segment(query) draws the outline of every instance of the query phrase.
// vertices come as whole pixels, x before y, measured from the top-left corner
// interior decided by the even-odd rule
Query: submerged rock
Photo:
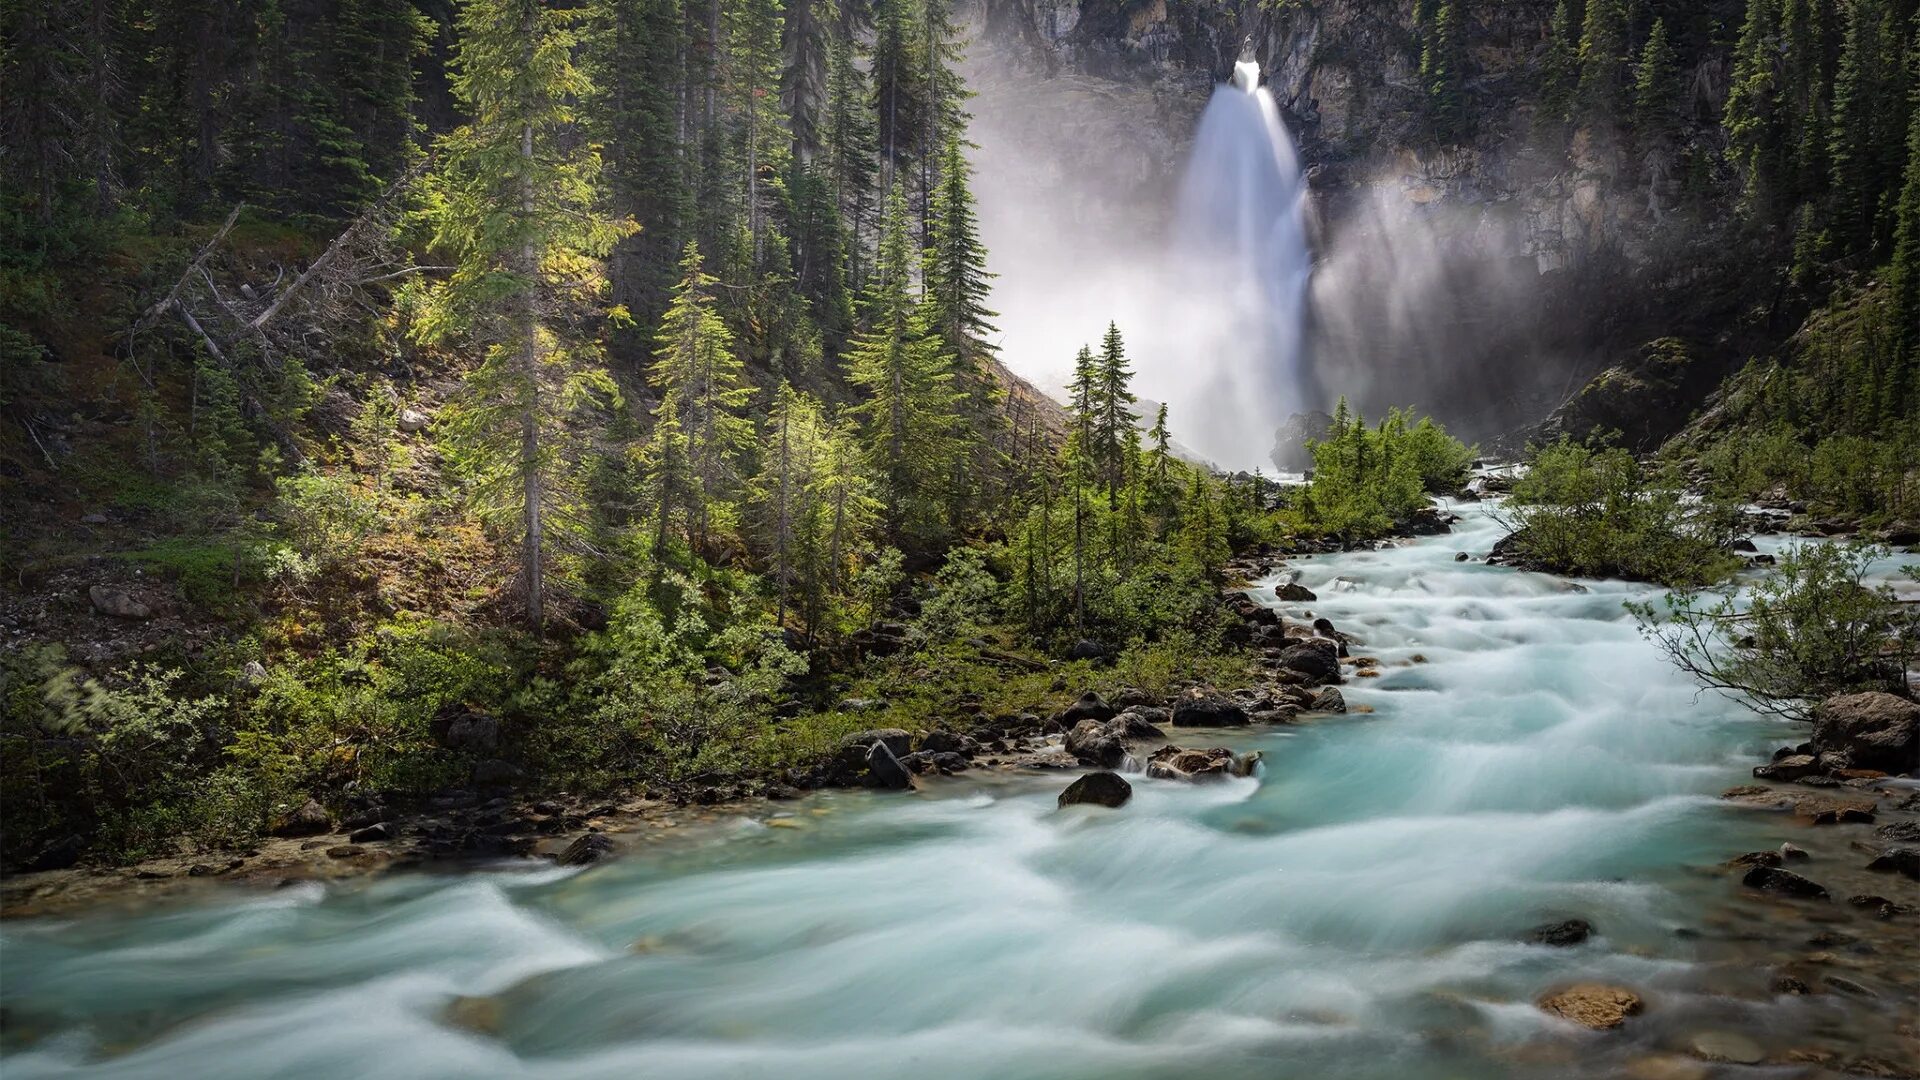
[[[602,833],[586,833],[575,839],[555,857],[559,865],[568,866],[580,866],[593,863],[613,853],[615,849],[614,843]]]
[[[1309,707],[1309,711],[1345,714],[1349,709],[1341,691],[1335,687],[1325,687],[1316,694]]]
[[[1697,1034],[1689,1041],[1689,1047],[1696,1056],[1708,1061],[1747,1065],[1757,1064],[1765,1058],[1763,1049],[1751,1039],[1737,1033],[1722,1031],[1710,1031]]]
[[[1574,918],[1535,927],[1528,935],[1528,940],[1540,944],[1557,947],[1569,947],[1586,941],[1593,933],[1593,926],[1584,919]]]
[[[1103,771],[1087,774],[1074,781],[1058,798],[1058,806],[1063,807],[1075,805],[1096,805],[1116,809],[1131,799],[1132,787],[1126,780],[1113,772]]]
[[[1607,1030],[1619,1027],[1630,1017],[1644,1011],[1644,1002],[1637,994],[1625,988],[1602,984],[1589,983],[1574,985],[1542,997],[1536,1003],[1541,1010],[1593,1030]]]
[[[1920,849],[1912,848],[1894,848],[1886,851],[1868,863],[1866,868],[1872,872],[1898,873],[1915,880],[1920,880]]]

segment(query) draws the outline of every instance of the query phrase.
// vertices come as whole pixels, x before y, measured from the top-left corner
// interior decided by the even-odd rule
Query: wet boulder
[[[1627,1019],[1644,1011],[1644,1001],[1634,992],[1622,987],[1592,983],[1573,985],[1543,996],[1535,1003],[1541,1010],[1592,1030],[1608,1030],[1620,1027]]]
[[[1866,868],[1872,872],[1897,873],[1920,882],[1920,848],[1901,847],[1889,849],[1869,862]]]
[[[1343,714],[1349,711],[1344,697],[1338,688],[1329,686],[1321,689],[1314,697],[1309,707],[1310,711]]]
[[[1125,760],[1126,750],[1123,738],[1124,724],[1116,730],[1113,720],[1081,719],[1067,734],[1063,745],[1065,750],[1080,762],[1109,769],[1119,767]]]
[[[1536,926],[1528,933],[1528,940],[1534,943],[1556,947],[1570,947],[1586,941],[1593,934],[1593,927],[1587,920],[1575,918]]]
[[[1117,809],[1131,799],[1132,787],[1125,779],[1110,771],[1090,773],[1075,780],[1058,798],[1058,806],[1062,808],[1074,805],[1094,805]]]
[[[1114,719],[1124,723],[1124,733],[1127,738],[1152,739],[1164,737],[1163,726],[1170,723],[1171,715],[1168,709],[1150,706],[1130,706]]]
[[[1303,586],[1293,582],[1287,582],[1276,586],[1274,590],[1276,596],[1279,600],[1289,602],[1312,602],[1317,600],[1317,595]]]
[[[603,834],[590,832],[573,839],[556,857],[558,864],[565,866],[584,866],[598,861],[612,854],[615,850],[615,844]]]
[[[1900,775],[1920,767],[1920,703],[1877,691],[1832,697],[1820,703],[1814,710],[1815,727],[1812,742],[1817,755],[1843,755],[1850,768],[1879,770]]]
[[[1820,766],[1815,756],[1803,754],[1790,754],[1769,763],[1754,767],[1752,772],[1756,778],[1789,781],[1797,780],[1820,771]]]
[[[1230,750],[1223,748],[1193,749],[1176,746],[1166,746],[1157,751],[1149,758],[1146,773],[1149,778],[1191,782],[1216,781],[1235,775],[1235,756]]]
[[[1246,726],[1250,721],[1247,711],[1235,700],[1202,687],[1187,689],[1177,700],[1171,714],[1172,727],[1231,727]]]
[[[1826,888],[1800,875],[1776,866],[1755,866],[1742,876],[1742,883],[1746,887],[1802,899],[1830,900],[1830,894]]]
[[[1295,672],[1315,682],[1328,683],[1337,681],[1339,677],[1339,665],[1336,644],[1332,641],[1313,640],[1300,642],[1282,649],[1274,659],[1279,667]]]
[[[870,745],[865,759],[866,769],[864,780],[866,786],[882,790],[904,790],[913,788],[912,774],[902,763],[885,740],[876,740]]]

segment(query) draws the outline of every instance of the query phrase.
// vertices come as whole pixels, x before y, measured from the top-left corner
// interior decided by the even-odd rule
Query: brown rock
[[[1541,997],[1535,1004],[1542,1010],[1593,1030],[1607,1030],[1619,1027],[1630,1017],[1644,1011],[1644,1002],[1637,994],[1624,988],[1602,984],[1577,984]]]

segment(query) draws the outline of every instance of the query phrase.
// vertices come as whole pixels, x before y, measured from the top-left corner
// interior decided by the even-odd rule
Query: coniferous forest
[[[0,917],[68,910],[114,889],[186,896],[210,920],[249,888],[324,880],[284,962],[206,942],[219,990],[182,973],[114,990],[73,965],[107,939],[0,921],[0,945],[29,975],[0,988],[0,1059],[36,1077],[115,1060],[139,1076],[214,1061],[216,1075],[419,1075],[481,1045],[467,1076],[542,1069],[546,1053],[641,1050],[659,1076],[743,1075],[882,1016],[957,1076],[1076,1075],[976,1003],[1036,985],[1085,1039],[1086,1075],[1664,1075],[1649,1060],[1809,1066],[1838,1077],[1911,1067],[1914,945],[1883,930],[1913,914],[1920,619],[1920,7],[1912,0],[1293,0],[1256,4],[863,0],[0,0]],[[1038,357],[986,236],[1007,217],[981,97],[1076,81],[1162,125],[1182,149],[1217,95],[1268,94],[1283,169],[1307,193],[1300,208],[1233,207],[1263,237],[1303,234],[1300,265],[1342,283],[1341,246],[1383,241],[1342,223],[1370,198],[1400,199],[1385,235],[1437,234],[1462,203],[1476,224],[1357,274],[1364,332],[1423,332],[1420,280],[1454,290],[1415,378],[1300,282],[1325,395],[1287,418],[1267,470],[1208,460],[1182,437],[1222,421],[1159,401],[1151,374],[1272,358],[1176,355],[1213,308],[1156,314],[1118,294],[1072,355]],[[616,958],[563,963],[501,928],[485,979],[390,1009],[429,1026],[262,1061],[222,1038],[243,988],[267,1024],[283,992],[358,993],[437,949],[372,950],[342,927],[413,918],[425,860],[452,865]],[[1510,180],[1530,202],[1521,301],[1560,325],[1528,342],[1462,301],[1479,282],[1414,264],[1490,242]],[[886,974],[833,951],[838,934],[947,919],[973,961],[888,939],[910,967],[979,981],[953,1043]],[[1081,1008],[1023,959],[1046,954],[1077,981],[1126,949],[1128,995]],[[1798,910],[1830,896],[1856,952],[1806,957]],[[1496,431],[1462,400],[1497,397],[1564,380],[1559,399]],[[1378,1070],[1295,1032],[1339,1029],[1418,1055]],[[1093,220],[1120,181],[1060,167],[1056,193]],[[523,887],[502,859],[609,865]],[[771,985],[799,994],[736,1023],[732,995]],[[797,1074],[904,1076],[818,1052]],[[1209,933],[1242,943],[1217,963],[1188,949]],[[603,1015],[616,984],[652,1011]],[[128,913],[126,942],[173,933]],[[1511,998],[1537,1029],[1486,1015]]]

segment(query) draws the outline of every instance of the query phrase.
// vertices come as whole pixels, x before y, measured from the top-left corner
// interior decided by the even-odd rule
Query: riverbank
[[[918,778],[917,795],[835,788],[793,800],[686,809],[640,808],[632,829],[606,832],[625,856],[583,874],[496,863],[461,874],[359,874],[324,888],[218,889],[218,877],[179,882],[207,893],[95,920],[13,920],[3,929],[27,987],[93,987],[112,970],[138,978],[138,952],[73,967],[106,927],[129,949],[150,934],[181,940],[232,988],[142,986],[125,1004],[80,1006],[97,1037],[134,1031],[118,1067],[153,1069],[188,1051],[249,1061],[233,1024],[242,1018],[338,1073],[410,1043],[479,1075],[599,1073],[643,1059],[657,1076],[738,1076],[781,1063],[793,1075],[844,1075],[881,1044],[936,1063],[932,1075],[1153,1076],[1175,1066],[1226,1077],[1269,1075],[1278,1063],[1326,1076],[1705,1076],[1747,1059],[1806,1075],[1899,1075],[1911,1055],[1912,917],[1848,902],[1874,892],[1899,904],[1906,879],[1864,869],[1879,829],[1917,816],[1897,781],[1834,790],[1748,780],[1749,770],[1804,730],[1701,697],[1638,639],[1619,602],[1645,591],[1616,582],[1568,583],[1453,559],[1496,538],[1474,517],[1458,537],[1297,561],[1256,584],[1269,603],[1330,618],[1380,674],[1341,685],[1351,711],[1288,724],[1166,730],[1171,742],[1262,756],[1260,777],[1190,785],[1133,776],[1133,799],[1118,812],[1054,806],[1080,769],[996,765]],[[1535,1005],[1580,984],[1620,987],[1640,1004],[1619,1028],[1597,1037]],[[1785,866],[1829,889],[1827,902],[1747,889],[1738,856],[1789,842],[1810,854]],[[1875,821],[1852,823],[1720,797],[1744,787],[1874,802]],[[381,1022],[355,1021],[352,1045],[321,1037],[342,994],[383,1004]],[[489,937],[483,957],[455,970],[430,926],[446,922]],[[31,989],[13,1010],[45,1033],[75,1023]],[[182,1036],[114,1016],[132,1010],[196,1022]],[[1579,920],[1585,940],[1531,941],[1537,929]],[[289,945],[250,961],[239,958],[254,932]],[[46,1075],[66,1052],[43,1047],[23,1075]],[[266,979],[239,1017],[225,1001]],[[1317,599],[1284,603],[1273,590],[1291,583]],[[270,911],[275,931],[249,929],[247,911]],[[427,942],[394,953],[403,931]],[[311,971],[316,947],[338,956]]]

